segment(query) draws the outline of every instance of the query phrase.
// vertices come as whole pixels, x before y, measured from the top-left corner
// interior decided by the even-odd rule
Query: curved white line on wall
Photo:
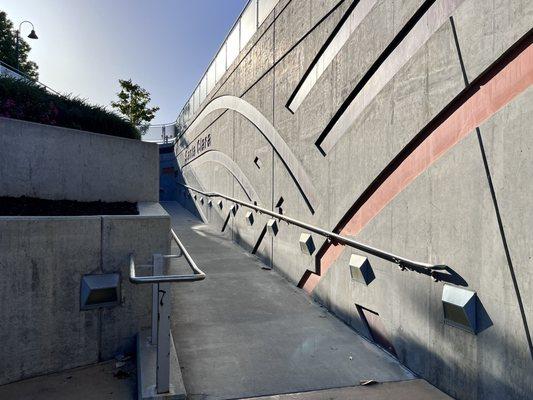
[[[330,36],[325,44],[326,48],[318,53],[318,57],[313,60],[311,68],[305,73],[304,77],[290,98],[287,107],[294,114],[308,95],[316,83],[348,40],[352,34],[376,4],[378,0],[355,0],[346,13],[344,19],[340,28]]]
[[[231,158],[221,151],[211,150],[201,154],[196,158],[189,162],[184,164],[181,168],[189,168],[193,170],[197,167],[208,162],[212,162],[223,165],[233,176],[237,181],[250,201],[256,201],[260,204],[259,196],[244,173],[236,163]]]
[[[315,189],[305,170],[296,157],[274,127],[263,114],[249,103],[238,97],[226,95],[214,99],[208,104],[189,127],[186,132],[194,130],[208,114],[221,109],[230,109],[240,114],[250,121],[261,133],[272,146],[284,164],[301,193],[313,215],[318,203]]]
[[[373,100],[385,86],[429,39],[448,19],[456,9],[465,0],[440,0],[433,4],[401,42],[391,53],[381,65],[354,99],[349,105],[324,138],[318,145],[324,153],[328,153],[348,130],[362,112]]]

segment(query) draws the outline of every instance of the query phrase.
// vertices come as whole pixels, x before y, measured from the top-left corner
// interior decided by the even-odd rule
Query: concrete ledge
[[[27,196],[53,200],[104,201],[128,201],[132,202],[147,201],[158,201],[159,163],[159,153],[157,144],[77,130],[0,117],[0,194],[7,196]]]
[[[144,330],[139,333],[137,337],[137,356],[138,400],[167,399],[186,399],[186,393],[183,381],[180,367],[175,348],[173,339],[171,333],[170,364],[170,389],[169,393],[161,394],[156,394],[156,369],[157,351],[156,346],[150,345],[150,330]]]

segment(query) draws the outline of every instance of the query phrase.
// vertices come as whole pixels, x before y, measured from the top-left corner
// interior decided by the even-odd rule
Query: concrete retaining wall
[[[274,210],[282,196],[282,213],[357,238],[366,243],[419,261],[448,264],[461,279],[454,282],[477,292],[481,309],[480,329],[476,336],[444,323],[441,298],[443,282],[434,282],[427,276],[399,270],[396,265],[370,256],[377,279],[367,288],[351,280],[348,265],[352,249],[329,249],[310,257],[299,252],[298,238],[302,230],[282,224],[278,237],[258,239],[267,219],[258,215],[253,228],[245,224],[243,209],[227,223],[235,241],[248,249],[257,248],[257,254],[336,313],[362,334],[371,337],[366,323],[359,314],[357,305],[377,312],[383,325],[383,334],[389,338],[401,362],[449,394],[460,399],[532,398],[533,350],[531,342],[533,315],[531,252],[533,212],[529,204],[533,194],[529,173],[533,162],[531,126],[533,109],[531,35],[527,33],[533,24],[533,4],[529,1],[437,0],[429,11],[422,0],[359,1],[372,7],[320,75],[312,85],[297,110],[289,110],[287,104],[354,1],[282,0],[198,110],[189,129],[179,138],[175,149],[182,176],[193,186],[248,200],[248,195],[227,162],[196,162],[214,149],[227,155],[252,185],[260,204]],[[413,17],[421,18],[411,29],[417,32],[399,42],[420,43],[380,58]],[[195,203],[212,224],[222,227],[229,213],[229,204],[222,210]],[[245,100],[249,105],[216,107],[213,100],[225,95]],[[304,173],[311,184],[306,188],[317,200],[312,211],[300,186]],[[337,130],[337,141],[330,146],[317,144]],[[297,163],[299,170],[290,170],[287,159]],[[190,208],[192,198],[179,197]],[[319,249],[324,241],[314,238]],[[406,60],[397,68],[393,62]],[[357,97],[362,90],[364,101]]]
[[[158,201],[158,175],[159,165],[157,144],[150,143],[52,126],[4,118],[0,118],[0,196],[27,196],[58,200],[63,199],[85,201]]]
[[[170,249],[170,218],[158,203],[139,203],[139,216],[35,217],[0,217],[0,262],[2,277],[0,281],[0,361],[0,385],[37,375],[63,370],[112,358],[117,354],[135,351],[135,333],[150,326],[151,306],[151,287],[147,285],[133,285],[129,283],[129,254],[133,252],[138,263],[149,264],[153,253],[167,254]],[[118,272],[121,277],[121,301],[118,307],[80,311],[80,282],[84,274],[113,273]]]

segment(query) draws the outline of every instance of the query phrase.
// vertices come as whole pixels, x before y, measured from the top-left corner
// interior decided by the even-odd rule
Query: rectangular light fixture
[[[444,321],[448,324],[465,330],[475,334],[477,329],[476,320],[476,307],[477,297],[476,292],[446,284],[443,287],[442,299],[444,316]]]
[[[80,306],[81,310],[87,310],[104,307],[112,307],[118,305],[120,302],[120,275],[117,273],[112,273],[108,274],[104,274],[84,275],[81,280],[80,297]]]

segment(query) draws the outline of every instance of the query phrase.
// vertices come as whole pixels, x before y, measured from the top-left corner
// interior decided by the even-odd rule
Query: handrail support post
[[[166,282],[161,282],[153,285],[157,286],[157,302],[156,306],[157,314],[157,331],[156,335],[157,339],[157,360],[156,383],[157,394],[169,392],[170,376],[170,314],[171,298],[170,283]],[[154,274],[163,274],[164,257],[160,254],[155,254],[153,259],[154,261]]]
[[[159,299],[158,290],[158,283],[154,283],[152,286],[152,308],[151,331],[151,344],[155,346],[158,344],[158,303]],[[152,276],[158,276],[162,275],[163,271],[163,266],[164,260],[161,254],[153,254],[152,263]]]

